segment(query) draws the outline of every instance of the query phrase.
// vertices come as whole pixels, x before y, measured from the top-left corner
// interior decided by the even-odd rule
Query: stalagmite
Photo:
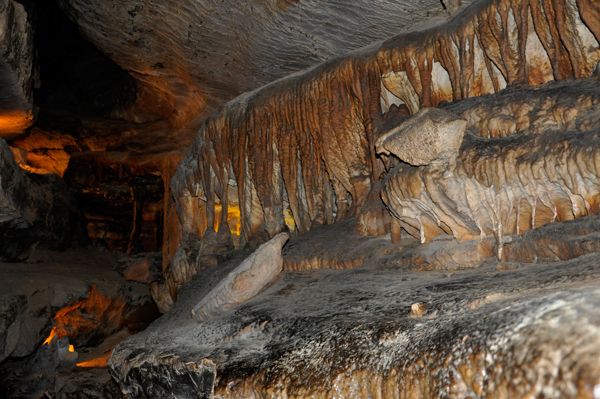
[[[241,303],[255,296],[276,280],[283,267],[283,259],[281,255],[281,249],[290,236],[286,233],[280,233],[272,239],[260,246],[251,256],[247,258],[201,300],[191,311],[192,317],[199,323],[215,317]]]

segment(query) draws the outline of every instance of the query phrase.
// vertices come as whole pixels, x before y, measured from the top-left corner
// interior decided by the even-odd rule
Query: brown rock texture
[[[294,72],[314,66],[323,61],[348,52],[435,16],[443,18],[446,14],[441,3],[435,0],[370,1],[363,0],[346,3],[327,1],[316,3],[308,1],[223,1],[211,0],[150,3],[139,1],[106,1],[59,0],[60,6],[78,26],[83,35],[135,78],[137,87],[137,99],[133,107],[115,116],[138,121],[173,119],[180,128],[200,111],[206,117],[220,104],[244,92],[249,91]]]
[[[198,247],[199,240],[205,233],[229,223],[229,229],[240,234],[239,243],[271,237],[289,227],[284,214],[291,214],[294,222],[292,230],[303,234],[313,226],[325,224],[359,214],[368,197],[372,184],[390,165],[389,159],[376,157],[374,144],[379,136],[388,110],[406,107],[415,114],[420,107],[497,92],[508,86],[538,84],[553,80],[589,77],[600,56],[598,10],[598,2],[502,0],[478,2],[460,12],[449,22],[417,32],[402,34],[318,66],[309,71],[279,80],[227,103],[206,120],[186,157],[171,182],[182,230],[182,242],[188,247]],[[459,236],[473,236],[474,227],[460,227],[467,230]],[[230,214],[231,207],[239,217],[234,221]],[[174,252],[164,254],[166,263]],[[498,119],[495,125],[502,126],[506,121]]]
[[[459,241],[494,236],[502,244],[506,236],[519,235],[528,230],[555,221],[563,221],[600,212],[597,201],[599,179],[596,164],[599,133],[596,123],[599,116],[600,93],[597,79],[591,78],[572,82],[551,83],[531,89],[512,89],[493,96],[480,105],[454,103],[446,110],[469,110],[461,113],[469,122],[471,133],[467,133],[460,149],[453,157],[417,168],[401,163],[387,175],[382,196],[392,213],[407,231],[425,242],[440,234],[453,234]],[[499,245],[499,257],[503,250]]]
[[[10,0],[3,0],[0,4],[0,138],[7,140],[13,139],[23,136],[26,130],[34,123],[35,115],[33,100],[34,72],[34,62],[33,31],[28,19],[27,13],[23,5],[16,1]]]
[[[5,141],[0,138],[0,259],[10,261],[27,258],[30,249],[35,247],[44,248],[63,249],[72,244],[78,227],[79,220],[78,205],[66,184],[57,175],[37,175],[28,173],[15,162],[13,152]]]

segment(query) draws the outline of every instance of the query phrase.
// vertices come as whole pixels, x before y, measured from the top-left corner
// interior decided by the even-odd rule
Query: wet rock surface
[[[365,260],[362,266],[349,270],[283,271],[277,282],[264,292],[210,320],[198,324],[188,316],[196,303],[247,256],[247,251],[233,256],[228,262],[206,269],[184,284],[174,307],[145,331],[129,338],[117,346],[109,362],[111,372],[125,394],[133,398],[144,398],[168,386],[170,394],[181,395],[203,392],[191,380],[214,381],[214,395],[222,397],[246,397],[254,392],[264,392],[273,397],[339,397],[359,396],[404,397],[475,396],[503,398],[542,394],[551,397],[591,396],[600,379],[598,363],[600,336],[597,332],[600,324],[600,275],[597,269],[598,256],[595,252],[567,261],[539,263],[499,262],[492,257],[470,270],[419,271],[408,265],[385,263],[381,254]]]

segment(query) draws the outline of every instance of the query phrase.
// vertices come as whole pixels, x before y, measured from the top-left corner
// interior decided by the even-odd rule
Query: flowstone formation
[[[416,116],[380,139],[382,151],[391,152],[407,163],[399,163],[386,177],[382,197],[391,212],[400,222],[400,226],[425,243],[438,235],[451,234],[460,241],[494,236],[500,244],[498,254],[501,259],[504,237],[514,236],[551,222],[558,222],[599,213],[598,197],[600,186],[598,163],[600,107],[599,81],[595,77],[572,82],[554,82],[528,89],[509,89],[476,102],[471,100],[459,101],[435,111],[447,117],[436,121],[428,117],[429,127]],[[423,148],[435,147],[440,142],[445,143],[450,135],[441,128],[450,128],[462,141],[460,148],[439,154],[432,150],[426,151],[430,159],[416,159],[414,150],[394,147],[394,143],[410,140],[412,146]],[[464,123],[452,127],[446,120],[453,117]]]
[[[600,57],[600,3],[593,1],[498,0],[473,3],[446,23],[394,37],[235,98],[207,119],[170,183],[181,229],[180,246],[163,252],[165,284],[176,301],[170,311],[147,329],[117,346],[108,364],[112,375],[129,398],[182,396],[209,398],[466,397],[596,397],[600,390],[598,265],[600,244],[598,231],[600,86],[596,71]],[[283,270],[268,288],[229,301],[239,276],[262,253],[247,248],[285,232],[291,236],[281,251]],[[281,241],[263,267],[275,266]]]
[[[375,153],[375,144],[387,127],[424,107],[436,106],[441,103],[499,92],[508,86],[541,84],[549,81],[590,77],[600,57],[600,6],[596,1],[554,1],[505,0],[476,2],[446,23],[420,31],[402,34],[318,66],[306,72],[279,80],[227,103],[206,120],[199,132],[188,155],[181,163],[171,182],[182,232],[181,247],[187,258],[169,262],[175,253],[175,248],[166,248],[164,260],[170,274],[188,277],[171,281],[172,286],[179,286],[191,275],[202,238],[224,249],[263,241],[286,229],[302,235],[313,227],[357,216],[374,226],[359,226],[362,231],[380,234],[394,228],[382,211],[375,182],[395,164],[393,157]],[[380,205],[373,207],[370,198]]]

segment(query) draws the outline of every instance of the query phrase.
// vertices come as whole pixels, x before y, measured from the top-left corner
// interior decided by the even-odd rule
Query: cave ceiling
[[[329,2],[295,1],[185,1],[164,3],[141,1],[83,1],[59,0],[60,8],[76,26],[79,34],[132,76],[136,84],[136,100],[106,112],[106,116],[139,124],[161,121],[169,123],[153,125],[152,130],[184,131],[183,145],[189,143],[195,134],[183,128],[193,119],[203,120],[220,104],[240,94],[297,71],[305,69],[370,43],[398,33],[424,21],[446,18],[449,13],[441,2],[436,0],[421,1],[405,0],[400,2],[380,1]],[[39,26],[46,16],[55,17],[42,9],[37,11],[36,18],[28,20],[25,7],[12,0],[3,2],[5,7],[1,14],[7,22],[2,27],[22,25],[19,29],[7,30],[3,36],[5,47],[3,62],[11,66],[1,87],[3,98],[19,98],[8,106],[1,106],[4,115],[13,115],[18,111],[31,116],[10,134],[2,133],[5,139],[12,138],[34,122],[32,86],[52,84],[41,80],[36,73],[33,46],[34,25]]]

